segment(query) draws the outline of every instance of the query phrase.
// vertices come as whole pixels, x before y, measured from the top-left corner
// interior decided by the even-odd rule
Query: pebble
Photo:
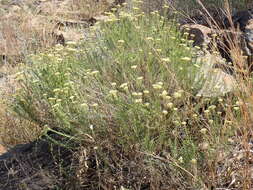
[[[0,155],[1,155],[7,152],[6,148],[2,145],[0,143]]]

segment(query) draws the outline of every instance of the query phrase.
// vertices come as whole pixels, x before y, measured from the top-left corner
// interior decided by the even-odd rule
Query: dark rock
[[[207,14],[206,10],[196,10],[194,14],[191,16],[180,21],[181,24],[197,24],[205,26],[211,28],[223,28],[224,24],[224,21],[226,17],[226,15],[223,9],[219,8],[209,8],[207,9],[208,13]]]
[[[246,46],[244,47],[244,51],[245,53],[248,57],[250,62],[252,63],[253,49],[253,18],[249,19],[251,20],[248,20],[246,25],[244,29],[244,38]]]
[[[189,34],[187,38],[189,39],[187,40],[193,40],[193,46],[197,46],[202,47],[205,45],[208,45],[210,42],[212,33],[213,33],[212,29],[203,25],[197,24],[186,24],[182,26],[181,30],[184,32],[188,32]]]
[[[253,9],[249,9],[244,11],[240,11],[236,13],[232,16],[232,24],[227,17],[224,22],[225,24],[225,29],[233,32],[223,38],[223,43],[225,46],[221,48],[220,49],[224,58],[231,62],[233,62],[230,50],[233,48],[230,46],[238,45],[242,51],[243,55],[243,56],[247,56],[247,70],[248,68],[251,73],[253,70],[252,66],[253,54]],[[238,44],[233,44],[233,43],[237,43]],[[233,42],[232,44],[230,43]],[[223,49],[228,49],[226,50]]]
[[[226,59],[227,62],[237,62],[238,66],[239,62],[243,62],[240,60],[233,60],[232,55],[231,57],[232,52],[242,51],[242,55],[247,57],[246,62],[247,65],[240,63],[242,65],[239,65],[240,69],[248,69],[251,73],[253,70],[253,9],[246,10],[237,12],[233,14],[231,20],[226,16],[222,10],[218,9],[214,9],[209,12],[209,14],[201,12],[198,14],[187,19],[183,23],[183,27],[187,26],[190,27],[189,33],[196,36],[188,39],[194,40],[193,45],[196,46],[196,45],[200,46],[204,43],[208,43],[209,47],[213,46],[217,47],[217,49],[222,57]],[[219,37],[215,38],[210,38],[210,34],[215,34]],[[229,68],[225,69],[230,73],[234,73],[233,69]],[[214,48],[209,48],[210,51]]]
[[[224,22],[224,26],[226,29],[230,28],[234,26],[235,28],[239,27],[240,30],[244,32],[245,32],[245,29],[248,24],[249,20],[253,19],[253,9],[247,9],[249,10],[240,11],[236,13],[232,16],[232,24],[230,20],[229,22],[229,18],[225,18]]]
[[[60,181],[59,177],[59,162],[65,166],[70,164],[72,155],[68,149],[49,143],[47,140],[40,139],[36,141],[26,144],[17,145],[9,150],[5,153],[0,156],[0,189],[9,190],[29,189],[38,190],[46,190],[53,189],[58,183]],[[58,160],[62,158],[65,160]]]
[[[65,40],[64,35],[60,33],[58,34],[54,32],[52,32],[52,36],[54,40],[55,38],[55,43],[58,44],[65,45]]]

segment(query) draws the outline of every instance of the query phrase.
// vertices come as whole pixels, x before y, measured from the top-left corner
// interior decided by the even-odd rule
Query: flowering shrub
[[[233,104],[224,104],[223,99],[211,99],[195,97],[199,89],[194,80],[200,64],[195,62],[195,51],[191,46],[191,42],[185,40],[184,36],[178,32],[177,26],[171,21],[167,20],[156,11],[147,16],[136,7],[133,14],[123,12],[118,15],[109,14],[109,19],[95,25],[91,30],[91,34],[102,34],[79,43],[70,43],[65,47],[59,45],[47,51],[30,57],[31,67],[17,77],[23,87],[16,95],[14,108],[19,115],[34,122],[43,130],[50,130],[81,143],[86,134],[93,140],[93,148],[97,151],[102,151],[106,143],[121,147],[123,152],[139,151],[145,154],[147,159],[156,172],[160,172],[161,166],[156,167],[157,162],[147,155],[162,155],[172,164],[163,166],[166,171],[176,171],[176,175],[181,172],[188,177],[195,180],[189,180],[192,186],[196,187],[204,183],[205,179],[198,173],[198,168],[205,168],[205,160],[215,157],[218,153],[213,150],[226,143],[233,132],[231,122],[225,115],[224,110],[233,107],[233,112],[240,116],[239,107]]]

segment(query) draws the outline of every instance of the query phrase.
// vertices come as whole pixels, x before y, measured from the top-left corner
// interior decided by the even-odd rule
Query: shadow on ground
[[[16,146],[0,156],[0,189],[11,190],[27,189],[38,190],[42,190],[55,189],[58,185],[60,180],[55,176],[59,176],[60,165],[63,167],[70,163],[70,159],[72,155],[70,151],[64,148],[50,144],[45,140],[41,139],[34,142],[26,144],[16,145]],[[57,159],[57,155],[61,155],[61,157],[65,159],[59,164],[59,159]]]

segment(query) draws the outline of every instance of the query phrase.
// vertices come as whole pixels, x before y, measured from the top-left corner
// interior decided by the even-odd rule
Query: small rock
[[[196,84],[199,84],[200,81],[204,81],[201,88],[197,95],[198,96],[211,97],[215,97],[224,95],[226,93],[233,91],[236,87],[237,83],[235,78],[232,75],[228,74],[221,69],[217,68],[215,68],[215,65],[220,64],[226,64],[224,60],[221,57],[221,56],[208,53],[205,54],[197,58],[197,62],[201,63],[200,74],[199,72],[197,76],[195,79]]]
[[[201,47],[206,44],[206,45],[210,43],[211,39],[211,36],[213,33],[212,29],[203,25],[197,24],[186,24],[182,26],[182,30],[189,33],[188,40],[193,40],[193,46],[197,46]]]
[[[1,155],[7,152],[7,151],[4,146],[0,144],[0,155]]]

